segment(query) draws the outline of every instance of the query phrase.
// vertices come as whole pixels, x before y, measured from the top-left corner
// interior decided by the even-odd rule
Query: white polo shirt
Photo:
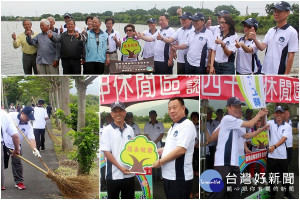
[[[177,30],[171,37],[172,38],[176,41],[178,41],[178,45],[184,44],[185,42],[188,38],[191,33],[195,30],[191,22],[191,25],[187,28],[182,27]],[[188,50],[189,49],[185,49],[183,50],[178,50],[177,61],[179,63],[185,63],[184,56],[187,54]]]
[[[3,142],[5,137],[12,137],[13,135],[18,133],[18,132],[14,124],[14,123],[10,117],[8,113],[1,109],[0,108],[1,120],[1,142]]]
[[[190,120],[185,117],[176,123],[172,125],[168,132],[165,145],[162,156],[163,159],[166,156],[178,146],[182,147],[186,149],[186,153],[176,159],[166,163],[161,167],[162,171],[162,178],[170,180],[185,180],[185,181],[193,179],[193,173],[192,160],[194,149],[196,135],[196,131],[195,126]]]
[[[246,141],[246,139],[242,137],[238,137],[238,156],[246,155],[245,154],[245,148],[244,144]],[[240,130],[241,132],[246,133],[246,129],[245,127],[241,127]]]
[[[288,123],[284,122],[284,123],[278,126],[278,125],[275,120],[270,120],[267,122],[270,126],[269,133],[269,147],[270,147],[276,144],[283,136],[289,139],[291,131],[291,127]],[[284,142],[283,144],[279,146],[274,150],[272,154],[270,152],[268,155],[269,158],[282,159],[287,159],[287,157],[286,146]]]
[[[142,56],[144,58],[149,58],[154,56],[154,49],[155,41],[151,41],[153,42],[145,42],[143,49]],[[153,35],[157,33],[157,29],[156,32],[153,34],[152,34],[150,30],[146,30],[143,32],[144,36],[145,36],[149,37]]]
[[[211,30],[214,36],[220,33],[221,32],[220,25],[215,25],[217,26],[211,26],[210,25],[209,30]]]
[[[125,146],[126,143],[134,138],[134,134],[133,130],[129,125],[125,124],[124,125],[124,129],[123,131],[116,125],[112,122],[111,124],[107,126],[103,129],[102,136],[100,139],[100,151],[109,151],[120,165],[129,169],[129,167],[121,162],[120,155]],[[125,175],[124,175],[122,171],[121,171],[107,159],[106,160],[106,180],[115,180],[133,177],[134,175],[135,174]]]
[[[239,140],[239,137],[241,137],[245,134],[244,129],[240,129],[243,122],[243,120],[237,118],[232,116],[233,115],[227,115],[222,118],[220,125],[220,128],[218,137],[218,141],[216,149],[214,166],[239,166],[239,154],[238,150],[239,148],[238,144]]]
[[[150,120],[150,122],[146,123],[144,127],[144,134],[149,136],[147,137],[149,137],[151,141],[155,141],[161,134],[164,134],[164,128],[163,123],[157,121],[154,125],[153,125]],[[157,147],[157,148],[161,148],[161,141],[160,141],[156,143]]]
[[[33,128],[36,129],[45,129],[46,123],[45,117],[46,118],[48,118],[48,115],[46,109],[42,107],[38,107],[38,106],[34,108],[34,116],[35,120],[33,122]]]
[[[135,123],[134,122],[132,126],[130,125],[132,128],[134,132],[134,135],[135,137],[141,134],[141,132],[139,126]]]
[[[212,48],[214,39],[213,35],[211,31],[205,28],[203,28],[200,32],[196,33],[195,31],[191,32],[188,38],[188,39],[183,43],[189,47],[187,55],[187,60],[190,65],[197,67],[205,67],[206,65],[206,60],[208,56],[208,50]]]
[[[106,29],[106,33],[108,34],[108,44],[109,52],[112,52],[117,51],[117,47],[118,48],[116,43],[114,39],[113,39],[115,35],[118,41],[120,40],[120,33],[117,31],[112,29],[111,33],[109,35]]]
[[[32,126],[30,122],[25,123],[21,123],[20,118],[19,120],[20,114],[16,112],[10,112],[9,115],[13,121],[14,122],[18,125],[19,128],[29,141],[30,140],[35,139]],[[6,146],[11,149],[14,149],[14,145],[13,141],[11,137],[5,137],[5,139],[4,141]],[[20,140],[20,144],[24,138],[22,134],[18,131],[19,136]]]
[[[286,142],[285,142],[287,147],[289,148],[293,147],[293,140],[292,125],[292,121],[290,120],[289,119],[288,123],[291,127],[290,132],[290,137],[287,138]]]
[[[225,54],[223,49],[219,43],[218,45],[214,42],[212,49],[216,51],[215,57],[215,61],[219,63],[232,62],[236,61],[235,60],[235,53],[236,51],[235,42],[236,44],[235,40],[238,40],[238,36],[235,32],[235,34],[225,38],[223,41],[226,45],[226,46],[229,50],[233,52],[229,57]],[[218,34],[216,34],[214,39],[216,40],[218,36],[219,39],[223,39],[222,33],[221,32]]]
[[[151,36],[154,40],[155,38],[154,51],[154,61],[163,62],[168,61],[169,57],[170,48],[170,44],[164,42],[160,40],[157,40],[157,36],[159,32],[161,36],[165,38],[169,38],[175,33],[174,29],[168,26],[164,29],[161,29],[153,35]]]
[[[297,52],[299,43],[298,42],[298,37],[297,32],[293,27],[288,24],[286,24],[286,25],[280,28],[280,29],[276,27],[269,29],[269,30],[265,36],[264,40],[262,42],[268,45],[267,47],[262,69],[262,73],[267,74],[265,75],[272,74],[284,74],[286,67],[287,58],[288,52]]]
[[[258,52],[258,49],[253,40],[246,40],[245,42],[244,37],[246,36],[242,36],[239,41],[243,43],[248,47],[250,47],[253,49],[253,53],[246,53],[241,46],[240,48],[237,48],[237,50],[236,69],[238,73],[243,74],[252,74],[257,72],[258,71],[256,62],[254,58],[254,54]]]

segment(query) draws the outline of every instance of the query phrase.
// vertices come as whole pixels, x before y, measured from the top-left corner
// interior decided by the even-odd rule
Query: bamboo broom
[[[46,124],[46,129],[49,136],[53,142],[57,144],[61,144],[61,143],[55,136],[52,132],[51,130],[50,132],[50,130],[47,126]]]
[[[89,180],[88,177],[83,176],[71,177],[61,177],[60,175],[53,173],[55,172],[49,171],[47,172],[20,155],[14,155],[26,162],[30,165],[34,167],[43,173],[54,182],[55,182],[58,188],[64,197],[71,199],[85,199],[89,198],[89,193],[94,190],[93,189],[92,185]]]

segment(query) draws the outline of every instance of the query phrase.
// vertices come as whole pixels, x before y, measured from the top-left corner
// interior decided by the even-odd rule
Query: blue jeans
[[[215,61],[214,64],[214,66],[216,74],[227,74],[234,75],[235,73],[235,69],[234,62],[218,63]]]
[[[206,70],[206,68],[204,67],[199,67],[193,66],[188,63],[188,61],[186,61],[185,70],[185,74],[205,74]]]

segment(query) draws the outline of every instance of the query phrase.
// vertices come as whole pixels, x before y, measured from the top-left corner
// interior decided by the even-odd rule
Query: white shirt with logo
[[[145,42],[143,49],[142,56],[144,58],[149,58],[154,56],[154,49],[155,41],[151,41],[153,42]],[[146,30],[142,33],[144,33],[144,35],[148,37],[151,36],[157,33],[157,31],[153,34],[152,34],[150,30]]]
[[[297,52],[298,50],[299,43],[298,42],[298,36],[297,32],[293,27],[288,24],[279,29],[278,27],[273,28],[269,29],[269,30],[265,36],[264,40],[262,42],[268,45],[267,47],[262,69],[262,73],[267,75],[270,74],[278,74],[279,70],[284,72],[286,67],[287,57],[288,52]]]
[[[15,112],[10,112],[9,115],[13,121],[17,124],[19,128],[29,141],[35,139],[32,126],[30,122],[22,124],[18,118],[19,113]],[[14,145],[13,141],[11,137],[5,137],[5,144],[8,148],[13,149],[14,149]],[[20,140],[20,144],[24,138],[22,134],[18,131],[19,136]]]
[[[136,123],[133,123],[132,127],[131,125],[130,125],[132,128],[134,132],[135,137],[141,134],[141,131],[139,127]]]
[[[178,45],[184,44],[185,42],[188,38],[191,33],[195,30],[191,23],[191,26],[188,28],[187,29],[183,27],[178,29],[171,37],[172,38],[176,41],[178,41]],[[187,54],[188,50],[189,49],[185,49],[183,50],[178,50],[177,62],[180,63],[185,63],[184,56]]]
[[[124,125],[124,130],[120,132],[120,128],[118,127],[112,122],[112,123],[104,128],[102,132],[102,136],[100,139],[100,151],[106,151],[111,152],[111,153],[120,165],[129,169],[129,167],[121,162],[120,155],[125,146],[125,145],[128,141],[133,140],[135,136],[133,130],[129,125],[125,124]],[[133,177],[134,175],[135,174],[128,175],[124,175],[122,171],[121,171],[107,159],[106,160],[106,180],[115,180]]]
[[[216,149],[214,166],[239,166],[239,137],[242,137],[245,133],[244,129],[240,128],[243,122],[243,120],[237,118],[231,115],[227,115],[222,118],[220,125],[220,128],[218,137],[218,141]]]
[[[162,156],[163,159],[166,156],[177,147],[182,147],[186,149],[186,153],[176,159],[163,164],[161,168],[162,170],[162,178],[170,180],[185,180],[185,181],[193,179],[193,172],[192,161],[194,149],[196,135],[196,131],[195,126],[189,119],[185,118],[176,123],[169,129],[165,145]]]
[[[163,29],[161,29],[153,35],[151,36],[154,40],[155,38],[154,53],[154,61],[163,62],[168,61],[169,57],[170,48],[170,44],[168,44],[164,42],[161,40],[157,40],[157,36],[159,32],[161,36],[165,38],[169,38],[175,33],[174,29],[168,26],[167,28]]]
[[[269,134],[269,147],[270,147],[274,145],[283,137],[289,138],[291,133],[291,127],[288,123],[284,122],[285,123],[278,126],[278,125],[275,120],[269,120],[268,123],[270,125]],[[270,152],[268,155],[269,158],[280,159],[287,159],[287,155],[286,146],[284,142],[283,144],[279,146],[274,150],[272,154]]]
[[[36,129],[45,129],[46,123],[45,117],[46,118],[48,118],[48,115],[46,109],[42,107],[38,107],[38,106],[34,108],[34,116],[35,120],[33,122],[33,128]]]
[[[222,47],[221,48],[221,44],[217,44],[214,42],[213,46],[212,44],[212,49],[216,51],[215,56],[215,61],[219,63],[232,62],[234,62],[235,58],[236,47],[235,46],[236,41],[234,40],[238,40],[238,36],[235,32],[235,34],[225,38],[224,39],[223,41],[228,49],[232,52],[233,52],[229,57],[226,55]],[[223,36],[221,36],[221,32],[217,34],[216,34],[214,39],[215,39],[216,41],[217,37],[222,40],[223,38]]]
[[[18,134],[18,132],[14,124],[14,123],[10,117],[8,113],[1,109],[0,108],[1,120],[1,142],[5,140],[3,139],[7,137],[11,137],[15,134]]]
[[[149,137],[151,141],[155,141],[161,134],[164,134],[164,128],[163,123],[159,122],[156,122],[154,125],[150,122],[149,122],[145,124],[144,129],[144,134],[149,136],[147,137]],[[161,148],[161,141],[156,142],[157,148]]]

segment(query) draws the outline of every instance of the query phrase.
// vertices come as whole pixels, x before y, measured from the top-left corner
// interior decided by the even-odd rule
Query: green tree
[[[178,6],[173,6],[167,9],[167,13],[171,16],[178,16],[177,11],[177,9],[180,7]]]
[[[273,9],[270,8],[275,5],[273,4],[275,3],[270,3],[272,4],[266,4],[265,9],[265,10],[268,15],[272,15],[273,13]]]
[[[227,6],[229,5],[220,5],[218,6],[214,9],[215,14],[216,13],[217,13],[222,10],[226,10],[232,15],[236,15],[236,16],[240,15],[240,11],[239,11],[232,5]]]

